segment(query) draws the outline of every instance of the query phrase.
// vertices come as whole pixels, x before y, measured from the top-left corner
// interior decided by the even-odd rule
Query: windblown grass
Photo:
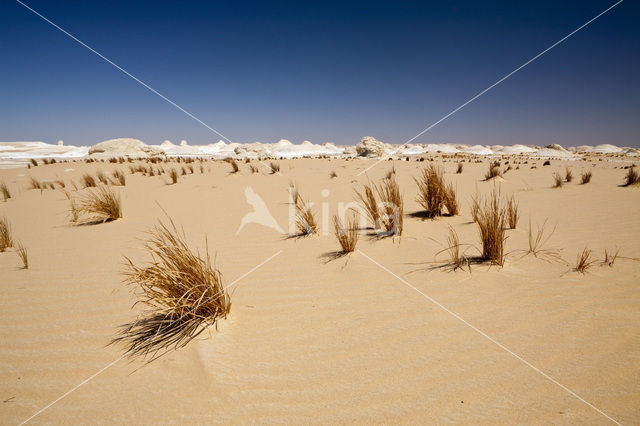
[[[256,166],[252,164],[250,164],[249,167],[252,174],[259,173],[259,168]]]
[[[478,222],[478,217],[480,210],[480,206],[479,197],[476,193],[476,195],[472,197],[470,209],[471,215],[473,222]]]
[[[573,178],[573,173],[569,167],[566,167],[565,172],[565,181],[568,183],[572,182]]]
[[[581,184],[584,184],[582,185],[589,183],[592,177],[592,172],[590,171],[588,171],[581,174]]]
[[[624,182],[623,186],[629,186],[640,183],[640,175],[637,171],[635,166],[631,166],[628,170],[626,176],[625,174]]]
[[[297,198],[295,224],[298,232],[297,236],[304,236],[317,234],[318,230],[315,215],[311,209],[311,205],[305,202],[298,192]]]
[[[491,179],[502,175],[502,173],[500,169],[500,164],[496,162],[489,164],[489,168],[485,175],[485,180],[489,180]]]
[[[574,267],[574,271],[579,272],[585,275],[586,271],[597,261],[591,259],[591,250],[585,247],[582,251],[578,253],[576,262],[576,266]]]
[[[619,249],[614,252],[610,252],[606,249],[605,248],[604,253],[603,265],[606,265],[610,267],[613,267],[616,260],[618,256],[620,249]]]
[[[230,158],[226,158],[224,161],[230,164],[232,168],[231,172],[229,173],[233,174],[237,173],[239,171],[239,167],[237,163],[234,159]]]
[[[513,195],[507,199],[506,213],[507,217],[508,224],[510,229],[516,229],[519,218],[519,203],[515,200],[515,196]]]
[[[104,172],[100,171],[99,170],[96,174],[97,177],[99,181],[100,182],[105,185],[109,185],[110,182],[109,181],[107,178],[107,177]]]
[[[274,162],[270,162],[270,166],[271,174],[281,173],[280,172],[280,166],[279,164]]]
[[[562,176],[558,173],[553,173],[553,175],[554,183],[553,188],[558,188],[562,187],[564,182]]]
[[[174,168],[172,168],[169,173],[169,175],[172,184],[176,184],[177,183],[179,178],[178,171]]]
[[[13,246],[13,241],[11,228],[6,217],[2,216],[4,217],[0,217],[0,252],[4,252],[8,248]]]
[[[183,347],[208,327],[227,317],[230,311],[231,304],[230,297],[222,282],[221,272],[211,262],[207,244],[206,257],[202,257],[187,245],[184,232],[180,233],[170,218],[168,226],[161,222],[149,231],[144,247],[151,256],[152,260],[142,266],[137,266],[130,258],[126,258],[125,283],[135,288],[140,303],[149,308],[134,321],[121,327],[118,335],[111,343],[124,344],[127,348],[125,355],[149,357],[148,363],[171,350]]]
[[[125,175],[122,171],[118,170],[116,170],[113,172],[113,176],[115,180],[115,183],[120,185],[121,186],[125,186],[126,184],[126,179]]]
[[[1,184],[0,182],[0,192],[2,192],[3,196],[5,202],[12,197],[9,189],[6,184],[7,183],[2,182]]]
[[[464,268],[465,265],[470,266],[470,261],[462,251],[461,253],[459,238],[454,228],[449,225],[449,232],[447,240],[447,247],[436,254],[436,258],[440,254],[446,252],[448,253],[448,262],[443,265],[438,266],[438,268],[445,268],[450,269],[453,271]]]
[[[549,262],[553,261],[561,263],[565,263],[560,255],[560,251],[557,249],[547,247],[547,244],[554,233],[556,228],[555,227],[548,233],[546,227],[547,223],[546,219],[542,224],[537,226],[535,233],[534,233],[531,221],[529,221],[528,240],[528,250],[525,250],[525,255],[531,254],[538,258]]]
[[[346,221],[346,226],[344,226],[338,215],[334,215],[333,219],[334,227],[334,233],[341,247],[341,254],[346,254],[354,251],[359,237],[358,222],[358,217],[354,212]]]
[[[21,242],[17,242],[16,252],[22,262],[23,266],[23,269],[29,269],[28,253],[26,249]]]
[[[77,213],[89,216],[85,223],[104,222],[118,219],[122,217],[121,201],[119,196],[110,188],[106,186],[101,186],[85,195],[79,202],[77,209]]]
[[[365,183],[362,194],[356,190],[356,196],[363,206],[369,220],[371,224],[373,229],[378,229],[379,227],[380,211],[379,213],[377,201],[375,197],[374,190],[375,185],[371,184],[366,184]]]
[[[42,182],[39,181],[32,176],[30,176],[29,179],[29,189],[45,189],[45,188]]]
[[[458,163],[457,166],[456,172],[457,174],[461,174],[463,171],[463,163]]]
[[[396,235],[401,236],[403,231],[404,205],[402,195],[399,186],[394,178],[389,179],[385,178],[375,189],[380,200],[379,222],[384,230],[386,235]]]
[[[423,169],[420,179],[414,179],[418,188],[418,196],[416,200],[422,207],[428,217],[433,217],[440,216],[447,196],[447,189],[444,181],[442,169],[433,165],[429,165]]]
[[[499,193],[494,189],[489,197],[479,207],[477,224],[479,228],[482,247],[481,259],[501,266],[504,264],[504,246],[507,237],[505,231],[506,217],[505,210],[501,206]]]
[[[86,173],[84,173],[81,180],[84,187],[84,188],[95,187],[97,186],[96,182],[94,177]]]

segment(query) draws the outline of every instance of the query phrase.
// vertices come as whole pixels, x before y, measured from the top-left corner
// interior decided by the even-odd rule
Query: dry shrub
[[[280,172],[280,166],[279,164],[274,162],[270,162],[270,166],[271,174],[281,173]]]
[[[381,207],[379,211],[379,221],[385,231],[385,235],[396,235],[401,236],[403,229],[404,206],[401,192],[399,186],[394,178],[390,179],[385,178],[375,189],[380,200]]]
[[[21,242],[17,242],[16,252],[22,262],[23,266],[23,269],[29,269],[28,254],[26,249]]]
[[[615,253],[613,252],[610,253],[606,248],[604,251],[604,258],[602,264],[611,267],[613,267],[616,260],[618,256],[620,249],[616,250]]]
[[[96,187],[97,185],[95,180],[94,177],[86,173],[84,173],[82,177],[82,183],[84,187],[85,188],[92,187]]]
[[[576,267],[574,267],[574,271],[579,272],[584,274],[596,261],[591,259],[591,250],[586,247],[577,255]]]
[[[13,246],[13,241],[11,229],[6,217],[0,217],[0,252],[4,252],[8,248]]]
[[[463,163],[458,163],[456,171],[457,174],[461,174],[463,171]]]
[[[113,176],[115,180],[115,182],[114,183],[119,185],[121,186],[125,186],[126,184],[126,179],[125,175],[122,171],[118,170],[116,170],[113,172]]]
[[[144,247],[151,256],[151,261],[142,266],[135,265],[131,259],[126,257],[125,283],[132,286],[139,298],[138,302],[150,308],[134,321],[121,327],[118,336],[112,342],[126,345],[128,356],[140,355],[144,357],[151,355],[149,362],[172,349],[177,349],[186,345],[210,325],[216,325],[218,320],[226,318],[230,311],[231,303],[229,294],[223,285],[220,271],[212,264],[207,247],[205,258],[190,248],[185,241],[184,232],[180,233],[170,218],[170,225],[161,222],[149,231]]]
[[[506,211],[508,223],[510,229],[516,229],[517,224],[519,217],[519,203],[515,199],[514,195],[510,196],[507,201]]]
[[[183,165],[181,169],[181,174],[182,176],[186,176],[187,175],[187,171],[185,167]]]
[[[347,219],[345,228],[337,215],[334,215],[333,219],[335,235],[341,247],[341,253],[344,254],[349,253],[354,251],[359,237],[358,222],[358,216],[354,213]]]
[[[590,171],[588,171],[581,174],[581,184],[584,184],[582,185],[589,183],[592,177],[592,172]]]
[[[550,166],[551,164],[549,160],[545,160],[547,161],[544,161],[543,166]]]
[[[174,168],[172,168],[169,173],[169,175],[172,184],[176,184],[178,182],[179,176],[177,170]]]
[[[317,234],[317,222],[314,214],[309,205],[303,199],[298,193],[297,197],[296,208],[296,215],[295,222],[298,233],[299,236],[303,236]]]
[[[640,183],[640,175],[636,170],[635,166],[631,166],[628,170],[627,174],[625,176],[624,186],[628,186]]]
[[[87,223],[94,222],[104,222],[118,219],[122,217],[121,202],[120,197],[110,188],[105,186],[101,186],[96,189],[91,191],[80,200],[77,209],[77,213],[88,215]],[[72,209],[74,208],[72,203]]]
[[[489,180],[491,179],[502,175],[502,173],[500,169],[500,165],[498,162],[494,162],[489,165],[489,169],[485,175],[485,180]]]
[[[391,170],[388,171],[385,176],[385,179],[392,179],[396,174],[396,172],[395,165],[393,165]]]
[[[494,189],[489,197],[480,206],[477,218],[477,223],[479,228],[482,245],[482,250],[481,259],[499,265],[504,265],[504,247],[506,239],[505,227],[506,221],[505,209],[501,206],[499,193]]]
[[[378,229],[379,225],[380,213],[378,209],[378,205],[374,193],[374,184],[365,184],[364,186],[363,193],[361,193],[356,190],[356,197],[359,199],[363,206],[368,218],[372,225],[372,229]]]
[[[11,194],[6,184],[7,183],[2,182],[1,184],[0,182],[0,191],[2,192],[3,196],[5,202],[9,199],[11,198]]]
[[[559,188],[563,186],[563,180],[562,176],[558,173],[553,173],[553,175],[554,183],[553,188]]]
[[[568,183],[572,182],[573,178],[573,174],[570,168],[568,167],[566,167],[565,172],[565,181]]]

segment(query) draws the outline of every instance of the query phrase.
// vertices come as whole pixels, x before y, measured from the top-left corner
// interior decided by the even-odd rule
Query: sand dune
[[[127,164],[77,162],[0,170],[0,182],[6,182],[13,196],[0,208],[29,252],[30,268],[24,271],[12,248],[0,255],[0,334],[3,344],[0,348],[0,419],[9,425],[22,422],[94,374],[101,373],[33,419],[33,423],[253,423],[400,423],[428,422],[485,423],[606,423],[604,413],[622,424],[640,422],[640,291],[640,238],[638,187],[621,187],[629,158],[580,155],[590,161],[553,161],[544,167],[541,160],[511,157],[512,169],[497,181],[483,181],[490,159],[479,163],[465,162],[462,174],[455,174],[457,159],[431,154],[457,189],[461,215],[424,220],[408,215],[419,210],[414,180],[428,161],[386,161],[358,176],[376,160],[296,159],[280,160],[281,174],[270,174],[268,166],[252,161],[261,171],[253,174],[243,161],[235,175],[227,162],[209,160],[172,186],[167,176],[130,175]],[[205,250],[205,235],[226,284],[233,283],[231,315],[181,349],[145,365],[141,359],[122,359],[123,346],[106,346],[121,325],[132,320],[141,307],[131,308],[137,298],[122,286],[123,254],[140,263],[148,258],[141,245],[144,231],[163,215],[162,208],[183,228],[192,247]],[[327,263],[323,255],[339,248],[329,221],[339,204],[354,201],[354,188],[383,177],[393,167],[404,196],[405,214],[403,237],[377,239],[362,235],[355,253]],[[516,229],[507,231],[505,266],[473,265],[470,271],[429,270],[436,254],[443,248],[451,224],[471,256],[479,246],[477,226],[471,220],[469,202],[474,193],[487,194],[498,185],[504,195],[516,195],[522,216]],[[127,169],[126,186],[113,188],[122,195],[123,219],[91,226],[73,226],[69,220],[69,201],[61,190],[28,190],[29,175],[43,181],[64,180],[72,198],[88,190],[73,191],[71,181],[79,182],[82,174]],[[243,216],[252,210],[244,194],[247,186],[260,196],[279,225],[287,231],[289,212],[287,188],[293,181],[313,205],[320,225],[319,236],[289,239],[269,227],[250,222],[236,235]],[[558,249],[566,264],[541,260],[520,251],[528,248],[528,220],[556,228],[548,247]],[[586,245],[601,259],[605,249],[621,251],[613,268],[596,264],[584,275],[571,270],[577,255]],[[569,165],[577,179],[553,190],[553,171],[562,174]],[[546,374],[597,408],[602,414],[541,374]],[[593,171],[591,183],[579,185],[580,172]],[[185,164],[160,164],[166,171]]]

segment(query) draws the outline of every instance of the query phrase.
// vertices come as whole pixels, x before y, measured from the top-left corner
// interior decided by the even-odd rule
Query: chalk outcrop
[[[101,142],[90,147],[88,153],[90,157],[133,157],[135,158],[140,157],[144,158],[153,156],[164,155],[164,151],[156,147],[152,147],[145,144],[140,140],[129,138],[119,138]]]
[[[356,146],[355,148],[357,155],[367,157],[382,157],[387,155],[386,147],[384,143],[370,136],[364,136],[361,140]]]

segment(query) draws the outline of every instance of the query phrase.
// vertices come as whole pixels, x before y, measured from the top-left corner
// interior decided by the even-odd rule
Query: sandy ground
[[[249,185],[265,202],[282,227],[287,229],[289,182],[296,182],[304,198],[317,204],[314,208],[322,225],[323,201],[332,214],[340,202],[350,202],[362,182],[383,177],[393,162],[385,161],[361,177],[356,175],[372,162],[300,159],[280,161],[282,175],[250,173],[245,163],[234,176],[225,162],[206,162],[204,172],[182,177],[177,185],[166,185],[167,177],[127,175],[127,187],[115,187],[122,195],[124,219],[92,226],[71,226],[67,199],[60,190],[27,190],[28,173],[40,179],[78,180],[84,171],[127,169],[126,165],[70,163],[0,171],[0,180],[8,184],[14,197],[0,207],[12,225],[14,236],[27,247],[31,267],[24,271],[13,249],[0,255],[0,423],[19,424],[81,383],[80,387],[32,419],[32,423],[286,423],[297,422],[356,423],[607,423],[605,414],[623,424],[640,424],[640,262],[626,258],[640,258],[640,188],[620,188],[625,171],[613,168],[621,163],[554,161],[544,168],[540,159],[508,172],[500,183],[481,181],[488,164],[465,164],[464,173],[456,175],[454,162],[443,163],[447,180],[456,184],[462,210],[459,216],[425,220],[406,216],[403,237],[378,240],[362,236],[356,254],[327,263],[322,255],[339,247],[332,234],[289,240],[268,227],[250,223],[236,236],[242,216],[252,210],[244,196]],[[122,284],[123,254],[138,262],[149,259],[141,247],[142,232],[163,215],[160,206],[183,228],[192,246],[204,250],[206,236],[227,284],[234,283],[230,317],[186,346],[146,365],[139,359],[122,359],[123,347],[106,346],[120,325],[136,318],[135,297]],[[429,270],[435,254],[444,247],[449,225],[454,227],[472,255],[479,244],[477,226],[470,220],[469,201],[474,192],[487,193],[498,183],[504,195],[516,194],[522,215],[518,229],[508,231],[506,264],[503,268],[477,265],[469,271]],[[567,264],[551,263],[517,252],[526,248],[529,219],[557,228],[548,246],[559,249]],[[622,249],[613,269],[595,264],[585,276],[571,270],[579,250],[588,245],[600,259],[604,249]],[[426,163],[394,161],[408,213],[419,210],[413,178]],[[551,189],[553,171],[563,172],[568,163],[577,179],[559,189]],[[592,183],[578,185],[580,171],[593,170]]]

